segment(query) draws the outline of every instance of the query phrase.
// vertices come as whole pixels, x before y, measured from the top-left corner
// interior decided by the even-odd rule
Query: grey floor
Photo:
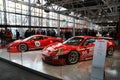
[[[27,69],[24,67],[11,63],[6,60],[5,60],[1,58],[0,59],[0,80],[62,80],[55,77],[47,75],[44,74],[39,72],[39,74],[37,71],[33,71],[33,70],[27,68]]]
[[[92,69],[91,71],[92,65],[92,60],[85,61],[79,62],[76,64],[72,65],[56,66],[50,65],[43,62],[42,63],[41,56],[41,50],[32,51],[28,51],[23,53],[10,53],[10,54],[5,50],[7,49],[0,49],[0,57],[10,60],[13,62],[20,64],[29,68],[31,68],[38,71],[43,72],[43,73],[51,75],[65,80],[89,80],[91,79],[91,75],[92,71],[91,73]],[[116,50],[114,53],[113,57],[107,57],[105,63],[105,80],[120,80],[120,54],[120,50]]]

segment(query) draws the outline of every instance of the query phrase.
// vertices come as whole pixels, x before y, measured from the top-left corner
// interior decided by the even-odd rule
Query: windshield
[[[75,46],[80,44],[82,42],[83,38],[75,37],[73,37],[69,39],[64,42],[63,43],[63,44],[67,44]]]
[[[25,41],[26,41],[32,38],[34,36],[29,36],[31,37],[28,37],[22,40]]]

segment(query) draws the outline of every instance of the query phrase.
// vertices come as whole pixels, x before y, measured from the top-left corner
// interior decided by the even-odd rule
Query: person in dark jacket
[[[20,36],[20,32],[19,34],[18,30],[16,30],[16,39],[18,40]]]
[[[72,37],[72,32],[71,34],[70,30],[66,30],[68,31],[65,31],[65,36],[66,40],[71,37]]]
[[[5,30],[1,30],[0,33],[1,42],[1,46],[4,47],[6,43],[5,37],[6,39],[5,34]]]

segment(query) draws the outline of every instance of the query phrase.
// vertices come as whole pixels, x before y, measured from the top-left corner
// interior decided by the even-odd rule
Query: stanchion
[[[62,68],[63,64],[63,58],[62,60],[62,66],[59,67],[61,67],[60,71],[60,75],[62,79],[63,77],[63,66]]]
[[[11,56],[10,52],[8,52],[9,56],[9,60],[11,61]]]
[[[23,65],[23,56],[22,55],[23,51],[19,52],[21,53],[21,65]]]

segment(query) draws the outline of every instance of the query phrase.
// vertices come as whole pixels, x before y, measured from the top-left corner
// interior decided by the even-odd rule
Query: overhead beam
[[[108,9],[109,8],[105,5],[97,5],[95,6],[83,7],[79,8],[75,8],[69,9],[71,11],[75,10],[80,11],[84,11],[85,9],[96,10],[101,8],[102,6],[104,9]],[[110,4],[111,7],[116,7],[120,6],[120,4],[119,6],[120,2],[118,3]],[[64,11],[68,11],[69,10],[64,10]]]
[[[111,13],[112,11],[111,7],[109,3],[111,0],[105,0],[107,1],[103,0],[101,1],[110,9]]]

